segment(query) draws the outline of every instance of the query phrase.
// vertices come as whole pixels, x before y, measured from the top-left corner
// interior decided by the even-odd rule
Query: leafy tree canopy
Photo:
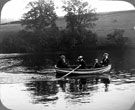
[[[67,28],[71,30],[72,31],[74,31],[76,29],[81,31],[82,30],[88,28],[93,28],[94,24],[95,25],[93,21],[97,20],[95,9],[91,9],[91,8],[88,3],[89,2],[85,2],[82,0],[64,0],[63,3],[64,5],[62,6],[65,12],[67,12],[67,14],[65,16],[67,24]]]
[[[49,27],[51,27],[55,25],[55,21],[57,18],[57,16],[54,10],[55,10],[53,1],[51,0],[42,0],[38,2],[37,1],[31,2],[30,1],[26,8],[29,10],[26,14],[25,12],[22,18],[22,25],[26,25],[26,29],[39,30],[44,30]]]
[[[95,9],[91,9],[91,8],[88,3],[82,0],[64,0],[63,3],[62,9],[63,7],[63,9],[66,13],[65,17],[67,25],[65,30],[64,34],[66,41],[66,43],[64,39],[63,41],[67,44],[70,46],[68,47],[74,48],[79,47],[79,48],[83,47],[87,47],[96,46],[96,42],[97,42],[96,38],[96,34],[94,34],[91,30],[95,25],[94,21],[97,20]]]

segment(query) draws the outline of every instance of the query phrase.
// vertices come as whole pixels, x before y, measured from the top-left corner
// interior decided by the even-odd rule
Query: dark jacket
[[[78,62],[81,66],[80,65],[79,69],[85,69],[86,68],[86,64],[84,60],[80,61],[79,59]]]
[[[93,67],[96,68],[100,68],[101,66],[101,64],[97,63],[95,63]]]
[[[57,67],[62,68],[68,68],[68,63],[64,62],[61,58],[57,63]]]
[[[107,58],[108,59],[104,58],[103,58],[101,62],[101,65],[106,66],[108,66],[110,63],[109,59]]]

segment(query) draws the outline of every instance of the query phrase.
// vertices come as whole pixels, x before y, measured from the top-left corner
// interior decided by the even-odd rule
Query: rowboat
[[[111,63],[110,65],[99,68],[92,68],[82,69],[78,69],[72,72],[72,75],[95,75],[105,73],[110,71],[111,69]],[[56,74],[59,75],[64,75],[72,71],[74,69],[70,68],[59,68],[56,66],[55,65]]]

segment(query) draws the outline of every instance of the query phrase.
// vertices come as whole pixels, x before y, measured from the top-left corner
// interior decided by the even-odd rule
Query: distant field
[[[24,28],[20,25],[22,24],[8,24],[4,25],[1,25],[0,28],[0,32],[7,32],[12,31],[10,32],[22,30]]]
[[[102,42],[106,43],[105,42],[106,35],[113,31],[115,29],[124,29],[125,31],[124,36],[129,37],[131,42],[130,41],[131,46],[135,46],[135,29],[134,31],[135,23],[135,11],[125,11],[123,12],[104,13],[100,14],[98,16],[99,19],[95,22],[96,24],[95,28],[92,30],[98,34],[99,38],[98,37],[99,43],[104,43]],[[4,25],[1,25],[0,28],[0,42],[5,35],[10,33],[11,34],[15,32],[19,32],[18,31],[23,29],[23,27],[19,24],[8,24]],[[62,28],[65,28],[66,24],[65,19],[61,18],[59,18],[56,23],[57,23],[58,26]]]

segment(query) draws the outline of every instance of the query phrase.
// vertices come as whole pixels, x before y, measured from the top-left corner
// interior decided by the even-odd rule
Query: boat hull
[[[105,73],[110,71],[111,69],[111,65],[110,65],[103,67],[99,68],[95,68],[85,69],[78,69],[72,72],[71,74],[74,75],[93,75]],[[56,68],[58,67],[55,68],[57,75],[64,75],[68,73],[74,69],[68,68]]]

